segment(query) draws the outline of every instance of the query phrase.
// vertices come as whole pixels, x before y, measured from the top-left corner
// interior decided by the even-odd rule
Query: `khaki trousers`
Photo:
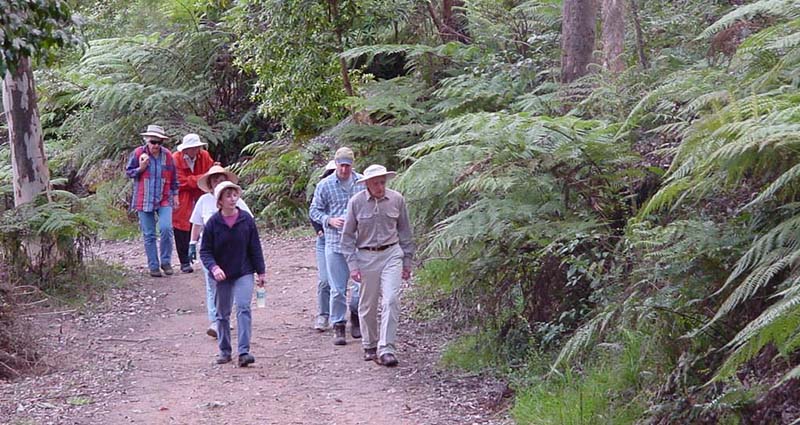
[[[365,349],[377,348],[379,356],[388,353],[394,354],[396,349],[395,344],[400,311],[400,289],[402,277],[402,269],[403,251],[397,244],[383,251],[372,251],[360,250],[357,255],[357,259],[362,280],[359,307],[360,329],[362,333],[362,344]],[[379,301],[382,294],[380,333],[378,331],[378,324],[377,320]]]

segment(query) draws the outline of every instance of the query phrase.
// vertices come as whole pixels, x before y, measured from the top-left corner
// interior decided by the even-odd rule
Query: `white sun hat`
[[[177,151],[182,151],[185,149],[197,147],[207,146],[207,143],[201,141],[200,136],[194,133],[190,133],[183,136],[182,143],[177,146]]]
[[[236,189],[241,196],[242,188],[236,184],[230,181],[225,181],[220,183],[215,187],[214,192],[214,196],[217,201],[219,201],[220,197],[225,189],[230,188]]]
[[[396,176],[396,172],[392,171],[387,171],[386,167],[378,164],[373,164],[365,169],[362,176],[356,183],[362,183],[372,178],[383,176],[385,176],[390,179]]]
[[[156,125],[148,125],[145,132],[139,134],[142,136],[147,136],[156,137],[162,139],[170,139],[165,133],[164,129],[160,126]]]

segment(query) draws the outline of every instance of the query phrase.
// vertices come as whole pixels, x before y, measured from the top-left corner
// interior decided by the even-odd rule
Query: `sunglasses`
[[[160,145],[164,142],[160,139],[150,139],[146,142],[156,145]]]

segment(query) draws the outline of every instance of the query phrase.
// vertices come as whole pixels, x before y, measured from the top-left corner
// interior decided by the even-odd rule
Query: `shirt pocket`
[[[375,222],[376,216],[374,212],[372,211],[365,211],[357,214],[356,218],[358,223],[368,224],[372,224]]]

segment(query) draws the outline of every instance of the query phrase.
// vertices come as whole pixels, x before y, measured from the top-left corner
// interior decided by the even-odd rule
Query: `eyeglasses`
[[[146,142],[156,145],[160,145],[164,142],[160,139],[150,139]]]

